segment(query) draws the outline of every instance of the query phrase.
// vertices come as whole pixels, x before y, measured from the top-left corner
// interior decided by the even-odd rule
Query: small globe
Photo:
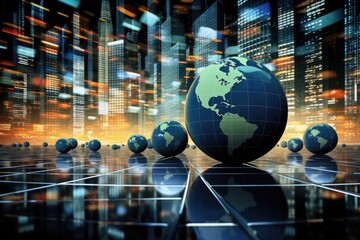
[[[76,139],[74,138],[68,138],[69,141],[71,145],[71,149],[75,149],[78,145],[78,143]]]
[[[187,96],[185,110],[187,130],[196,146],[209,156],[217,160],[227,163],[238,164],[251,161],[264,155],[274,147],[281,137],[287,124],[288,107],[285,93],[278,79],[264,66],[254,61],[239,57],[230,57],[208,66],[202,70],[189,89]]]
[[[84,148],[85,146],[85,144],[81,144],[81,147]]]
[[[286,141],[282,141],[280,144],[280,145],[282,148],[286,148],[287,146],[287,142]]]
[[[306,149],[315,154],[325,154],[333,150],[336,146],[338,142],[338,136],[334,128],[327,124],[315,124],[306,129],[303,138]]]
[[[293,152],[297,152],[301,150],[303,147],[303,141],[301,139],[297,138],[292,138],[288,141],[287,145],[288,149]]]
[[[18,147],[22,147],[23,145],[20,143],[17,144]]]
[[[150,138],[147,140],[147,148],[152,149],[153,147],[153,145]]]
[[[71,149],[71,145],[69,141],[68,140],[68,139],[63,138],[56,141],[55,146],[56,150],[60,152],[61,153],[66,153]]]
[[[332,183],[336,178],[338,171],[338,169],[337,164],[335,160],[329,156],[325,155],[313,155],[306,161],[304,170],[305,172],[306,177],[312,182],[317,184],[321,184]]]
[[[11,146],[12,147],[16,147],[18,145],[16,143],[12,143]]]
[[[42,145],[43,147],[47,147],[48,145],[48,143],[47,142],[43,142]]]
[[[184,151],[187,145],[188,141],[188,137],[187,133],[185,129],[179,122],[171,120],[172,121],[166,121],[159,123],[153,131],[151,139],[154,149],[160,154],[164,156],[175,156],[179,154]]]
[[[134,153],[140,153],[144,151],[147,147],[147,141],[145,137],[139,134],[137,134],[132,136],[128,139],[128,143],[127,143],[129,150],[133,152]]]
[[[29,147],[30,145],[31,144],[27,141],[26,140],[23,144],[24,147]]]
[[[99,140],[95,139],[91,140],[88,144],[88,148],[92,151],[98,151],[101,147],[101,142]]]
[[[118,145],[117,144],[113,144],[112,147],[113,150],[117,150],[118,149]]]
[[[155,162],[152,168],[152,178],[155,188],[157,192],[164,196],[178,196],[185,188],[188,176],[188,172],[183,163],[179,158],[175,157],[169,157],[171,158],[161,159]]]
[[[286,222],[288,218],[288,206],[286,197],[282,189],[271,175],[267,172],[243,165],[236,170],[223,164],[218,164],[208,169],[195,179],[188,193],[187,202],[187,215],[191,223],[218,223],[220,226],[205,228],[194,228],[197,238],[202,240],[213,239],[263,239],[267,240],[282,239],[285,235],[286,225],[281,224],[267,225],[254,225],[250,227],[246,223]],[[221,224],[233,223],[234,217],[245,223],[245,227],[250,231],[244,231],[244,229],[237,224],[230,228],[221,226]],[[212,190],[220,197],[216,198],[206,185],[202,178],[206,180],[208,184],[212,186]],[[276,187],[250,187],[264,183],[272,185]],[[219,199],[226,207],[230,213],[226,212],[219,202]],[[256,231],[256,238],[253,236],[249,237],[248,232],[253,232]]]
[[[344,148],[348,147],[347,146],[347,144],[343,143],[341,146]]]

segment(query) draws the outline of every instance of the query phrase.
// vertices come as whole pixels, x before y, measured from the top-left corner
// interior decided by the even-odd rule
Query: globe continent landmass
[[[165,122],[160,125],[160,130],[165,134],[163,134],[165,141],[166,147],[168,147],[171,142],[172,142],[174,138],[175,137],[170,134],[170,133],[166,131],[168,129],[169,125],[167,122]]]
[[[200,81],[196,87],[195,92],[201,104],[201,106],[214,112],[222,118],[219,126],[222,131],[228,138],[228,153],[231,157],[235,149],[239,147],[248,139],[252,138],[254,133],[258,127],[254,124],[247,122],[245,118],[237,114],[234,114],[229,112],[221,113],[217,107],[219,103],[210,104],[211,98],[221,97],[223,101],[220,103],[233,107],[226,98],[225,95],[229,93],[235,84],[240,83],[246,79],[243,74],[234,68],[237,62],[233,61],[226,62],[225,66],[221,66],[219,70],[219,65],[210,65],[208,70],[201,76],[207,81]],[[214,77],[213,72],[217,73]],[[242,63],[246,65],[246,62]]]
[[[194,82],[189,91],[186,103],[186,124],[190,135],[197,146],[209,156],[221,161],[234,163],[251,161],[271,150],[281,136],[285,128],[287,120],[287,103],[285,94],[278,80],[265,67],[254,61],[238,57],[232,57],[208,66],[202,71]]]

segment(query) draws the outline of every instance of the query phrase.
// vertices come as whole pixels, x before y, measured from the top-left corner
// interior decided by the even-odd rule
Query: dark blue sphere
[[[281,137],[287,124],[288,107],[285,93],[278,79],[264,66],[254,61],[239,57],[231,57],[210,65],[203,69],[191,86],[187,95],[185,111],[187,129],[196,146],[209,156],[223,162],[237,164],[254,160],[264,155],[274,147]]]
[[[192,149],[196,149],[196,145],[192,145],[191,147]]]
[[[153,145],[150,138],[149,140],[148,138],[147,143],[147,148],[152,149],[153,147]]]
[[[348,147],[347,146],[347,144],[343,143],[342,146],[344,148]]]
[[[217,164],[200,175],[212,186],[212,190],[219,196],[217,199],[214,195],[204,183],[200,176],[193,183],[189,191],[187,201],[187,215],[191,223],[218,223],[227,221],[231,223],[233,218],[238,218],[241,222],[250,223],[286,222],[288,218],[288,207],[286,198],[282,188],[269,173],[251,167],[243,166],[235,170],[223,164]],[[199,228],[194,228],[196,234],[198,239],[263,239],[268,240],[279,239],[283,239],[285,233],[286,225],[281,224],[252,226],[250,232],[256,231],[256,238],[252,236],[241,227],[236,225],[230,228],[218,226],[206,228],[206,230]],[[250,187],[261,184],[270,184],[275,187]],[[223,203],[231,213],[227,213],[218,201],[218,199]],[[246,229],[250,228],[250,226],[245,225]]]
[[[69,141],[71,145],[71,149],[75,149],[78,145],[78,141],[74,138],[68,138]]]
[[[88,145],[88,148],[92,151],[98,151],[101,147],[101,142],[99,140],[95,139],[94,139],[90,141]]]
[[[327,155],[313,155],[306,161],[304,170],[305,172],[306,177],[312,182],[317,184],[321,184],[332,183],[336,178],[338,171],[337,163],[334,159]]]
[[[113,143],[112,148],[113,150],[117,150],[118,149],[118,145],[114,144]]]
[[[11,146],[12,147],[16,147],[18,145],[16,143],[12,143]]]
[[[68,140],[68,139],[63,138],[56,141],[55,146],[56,150],[62,153],[66,153],[71,149],[71,145],[69,141]]]
[[[48,143],[47,142],[43,142],[42,145],[43,147],[47,147],[48,145]]]
[[[299,138],[292,138],[288,141],[287,145],[288,149],[293,152],[297,152],[301,150],[303,147],[303,141]]]
[[[315,124],[306,129],[303,138],[306,149],[315,154],[325,154],[333,150],[336,146],[338,142],[338,136],[334,128],[327,124]]]
[[[85,144],[81,144],[81,147],[84,148],[85,146]]]
[[[153,131],[151,139],[154,149],[160,154],[164,156],[175,156],[179,154],[184,151],[187,145],[188,141],[188,137],[187,133],[185,129],[179,122],[170,120],[172,121],[166,121],[159,123]]]
[[[31,144],[27,141],[26,140],[23,144],[24,147],[29,147],[30,145]]]
[[[287,142],[286,141],[282,141],[280,144],[280,145],[282,148],[286,148],[287,146]]]
[[[147,147],[147,141],[145,137],[139,134],[135,134],[128,139],[128,143],[127,143],[129,150],[135,153],[140,153],[144,151]]]
[[[155,162],[152,168],[152,178],[155,188],[157,192],[164,196],[178,196],[185,188],[188,176],[188,172],[183,163],[179,158],[175,157],[169,157],[171,158],[161,159]]]
[[[20,143],[17,144],[18,147],[22,147],[23,145]]]

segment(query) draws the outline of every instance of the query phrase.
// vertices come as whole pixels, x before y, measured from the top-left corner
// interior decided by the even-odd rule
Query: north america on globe
[[[261,156],[270,150],[280,138],[285,128],[287,121],[287,99],[279,81],[266,67],[254,61],[239,57],[230,57],[210,65],[203,69],[193,83],[188,93],[186,103],[186,125],[193,141],[204,153],[220,161],[234,163],[251,161]]]

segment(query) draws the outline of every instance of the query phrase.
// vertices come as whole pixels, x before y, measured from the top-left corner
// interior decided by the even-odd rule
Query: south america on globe
[[[207,155],[219,161],[232,164],[238,164],[254,160],[264,155],[274,147],[281,137],[287,124],[288,107],[285,93],[278,79],[264,66],[252,60],[240,57],[230,57],[210,65],[203,69],[194,81],[189,90],[187,96],[185,110],[186,125],[190,136],[195,144]]]
[[[139,134],[134,134],[136,135],[133,135],[129,138],[127,143],[129,150],[133,152],[134,153],[140,153],[144,151],[147,147],[147,140],[144,136]]]

